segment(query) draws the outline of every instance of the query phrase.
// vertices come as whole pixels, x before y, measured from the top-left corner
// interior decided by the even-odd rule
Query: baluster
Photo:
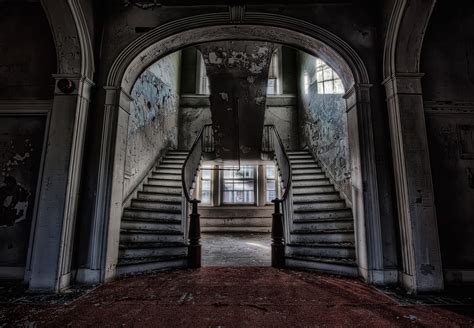
[[[200,231],[200,215],[198,212],[198,205],[200,201],[196,199],[191,201],[192,207],[192,212],[190,215],[189,238],[188,255],[188,264],[189,268],[201,268],[201,251],[200,236],[201,238]]]
[[[271,260],[272,264],[272,267],[279,268],[283,268],[285,263],[284,254],[284,246],[283,223],[283,216],[280,210],[280,205],[282,202],[282,200],[277,198],[271,201],[275,204],[274,208],[274,212],[272,215],[272,234],[271,232],[272,240],[271,248],[272,254]]]

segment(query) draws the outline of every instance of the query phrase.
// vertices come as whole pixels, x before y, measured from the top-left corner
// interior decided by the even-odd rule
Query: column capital
[[[421,80],[426,74],[418,72],[406,72],[402,73],[396,73],[386,78],[382,83],[385,87],[388,99],[398,94],[417,95],[422,95]]]

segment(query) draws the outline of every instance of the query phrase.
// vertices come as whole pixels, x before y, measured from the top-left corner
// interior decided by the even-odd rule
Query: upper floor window
[[[196,93],[199,94],[208,94],[210,93],[209,82],[203,57],[199,51],[197,51],[197,67],[196,88]]]
[[[316,57],[315,66],[315,74],[310,84],[316,82],[317,86],[318,94],[344,94],[344,88],[341,79],[333,69],[320,59]]]
[[[270,64],[267,85],[267,95],[281,94],[281,72],[280,67],[281,63],[280,48],[273,53],[272,58]]]

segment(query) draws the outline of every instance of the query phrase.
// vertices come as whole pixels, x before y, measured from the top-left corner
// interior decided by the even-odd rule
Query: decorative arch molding
[[[139,37],[127,46],[119,55],[114,62],[109,72],[107,80],[107,86],[122,87],[125,92],[129,92],[134,82],[141,72],[145,68],[165,54],[178,50],[183,47],[198,43],[214,41],[225,39],[236,39],[235,35],[236,29],[240,39],[244,37],[250,40],[267,40],[277,43],[282,43],[317,54],[335,68],[346,83],[345,87],[348,89],[352,86],[349,81],[353,84],[369,84],[369,77],[363,61],[355,51],[343,40],[334,34],[320,27],[298,19],[282,15],[253,12],[247,12],[239,24],[232,23],[229,13],[218,13],[199,15],[176,20],[158,27]],[[187,41],[193,33],[199,38],[191,42]],[[181,42],[173,36],[178,35],[185,40]],[[257,28],[263,26],[271,27],[273,30]],[[342,59],[339,63],[333,59],[338,57]],[[291,33],[291,38],[286,37],[287,33]],[[203,36],[203,32],[210,33]]]
[[[168,54],[194,44],[219,40],[239,39],[262,40],[288,45],[320,57],[335,69],[341,77],[348,91],[345,97],[347,105],[349,137],[352,141],[351,160],[353,176],[353,201],[356,225],[357,254],[360,274],[370,283],[384,283],[388,279],[383,266],[383,246],[381,230],[375,152],[370,102],[370,83],[368,73],[362,60],[354,50],[341,38],[319,27],[304,21],[282,15],[253,12],[249,12],[239,19],[237,24],[230,13],[215,13],[188,17],[159,26],[131,42],[117,57],[110,69],[105,88],[105,104],[99,168],[99,177],[89,252],[90,267],[84,275],[83,282],[96,283],[115,278],[115,267],[117,262],[122,205],[123,173],[130,102],[129,94],[136,79],[142,71],[155,61]]]
[[[57,74],[66,75],[75,75],[80,74],[80,76],[92,80],[94,69],[93,51],[91,39],[84,14],[79,0],[58,1],[52,0],[41,0],[41,3],[50,24],[56,47],[58,66]]]
[[[395,0],[385,39],[384,56],[384,84],[386,91],[395,182],[400,232],[402,263],[401,281],[406,288],[415,292],[437,290],[443,289],[443,277],[433,189],[423,104],[421,81],[423,74],[419,72],[421,51],[424,35],[435,4],[437,0]]]
[[[44,161],[44,172],[38,197],[38,210],[32,239],[29,246],[32,250],[27,266],[25,280],[29,282],[29,288],[33,290],[45,290],[51,292],[57,292],[67,287],[71,280],[71,269],[74,231],[77,208],[85,135],[94,68],[93,50],[89,32],[79,0],[58,1],[54,0],[40,0],[49,21],[55,42],[58,64],[57,73],[52,75],[56,81],[53,102],[50,111],[50,123],[46,153]],[[68,85],[66,89],[60,85]]]
[[[385,39],[384,56],[384,79],[388,78],[398,73],[414,73],[419,72],[421,50],[427,26],[436,2],[436,0],[396,0],[394,6],[390,19]]]

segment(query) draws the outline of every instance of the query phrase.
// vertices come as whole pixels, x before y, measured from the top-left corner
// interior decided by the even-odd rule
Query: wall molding
[[[474,101],[455,100],[451,101],[428,100],[424,100],[424,109],[427,114],[474,114]]]

